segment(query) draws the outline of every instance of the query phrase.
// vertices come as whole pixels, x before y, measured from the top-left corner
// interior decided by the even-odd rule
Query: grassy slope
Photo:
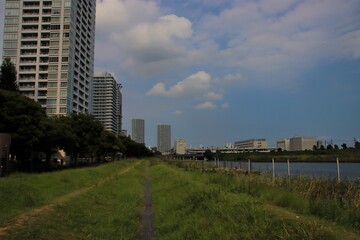
[[[334,224],[310,215],[309,210],[309,204],[300,193],[292,191],[282,191],[249,181],[247,176],[242,177],[220,173],[204,173],[190,168],[186,171],[163,163],[153,163],[149,170],[152,201],[155,220],[156,239],[359,239],[359,235],[343,227],[339,227]],[[37,205],[44,203],[54,202],[61,195],[67,194],[72,191],[76,192],[88,185],[96,186],[88,191],[58,204],[51,210],[33,218],[26,224],[8,231],[5,239],[139,239],[140,229],[140,218],[143,207],[145,172],[148,161],[142,161],[137,164],[133,161],[127,161],[104,165],[96,168],[91,168],[36,175],[20,175],[11,177],[6,180],[8,184],[13,183],[12,187],[15,195],[11,198],[13,202],[18,197],[22,198],[30,193],[23,191],[24,179],[28,180],[28,187],[35,190],[37,194],[31,195]],[[28,211],[29,207],[23,204],[9,203],[9,207],[17,210],[3,210],[11,213]],[[55,185],[58,189],[49,190]],[[73,185],[66,181],[75,181]],[[65,181],[64,175],[69,179]],[[2,207],[4,202],[0,202]]]
[[[155,216],[156,235],[157,239],[334,239],[333,235],[327,231],[322,230],[322,226],[306,220],[290,219],[273,213],[273,211],[266,211],[266,207],[259,201],[247,194],[241,193],[233,193],[211,179],[211,175],[203,174],[199,172],[184,172],[174,168],[161,164],[152,167],[150,173],[152,180],[152,186],[153,204]]]
[[[85,193],[56,206],[54,210],[36,217],[33,221],[19,228],[9,231],[4,239],[62,239],[66,240],[77,239],[139,239],[139,229],[140,216],[143,203],[144,181],[144,169],[146,162],[142,162],[133,169],[92,190]],[[115,166],[122,169],[129,164],[118,163]],[[97,171],[102,171],[103,166]]]
[[[5,178],[0,179],[0,226],[8,222],[20,213],[22,213],[31,209],[48,203],[58,197],[84,187],[93,185],[99,181],[117,173],[131,164],[131,161],[106,164],[99,167],[87,168],[68,170],[50,173],[36,174],[15,174]]]

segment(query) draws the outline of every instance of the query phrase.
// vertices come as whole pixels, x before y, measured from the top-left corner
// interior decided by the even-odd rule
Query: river
[[[332,163],[326,162],[327,163],[311,162],[290,162],[290,176],[298,176],[300,175],[312,177],[314,176],[318,177],[337,178],[337,166],[336,162]],[[339,166],[340,176],[341,179],[349,179],[353,180],[360,179],[360,163],[344,163],[340,162]],[[272,175],[272,162],[251,162],[251,171],[259,171],[263,174],[267,173]],[[234,167],[241,168],[247,171],[248,167],[248,162],[230,161],[219,161],[220,167]],[[287,162],[275,162],[275,176],[286,176],[288,173],[288,166]]]

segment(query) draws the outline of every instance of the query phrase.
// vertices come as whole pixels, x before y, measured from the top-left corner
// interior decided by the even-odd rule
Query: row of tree
[[[142,144],[139,144],[133,141],[128,137],[117,136],[111,132],[105,130],[102,124],[91,115],[81,114],[71,114],[67,116],[63,116],[49,117],[38,103],[16,92],[4,90],[0,90],[0,132],[10,134],[12,139],[10,152],[13,159],[16,159],[17,170],[30,171],[49,170],[51,167],[52,155],[60,149],[64,150],[67,155],[71,156],[71,165],[76,166],[79,164],[79,159],[85,159],[90,163],[98,163],[110,159],[114,159],[116,155],[124,155],[128,157],[136,157],[151,156],[152,152]],[[40,158],[41,154],[45,157]]]

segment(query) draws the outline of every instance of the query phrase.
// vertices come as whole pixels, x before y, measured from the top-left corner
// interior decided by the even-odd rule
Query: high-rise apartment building
[[[157,143],[158,151],[162,153],[166,153],[170,152],[171,148],[171,126],[169,125],[164,125],[160,124],[158,125],[157,126]]]
[[[5,0],[5,7],[4,31],[3,40],[3,58],[10,58],[16,66],[18,84],[21,93],[39,102],[49,115],[75,113],[86,113],[91,112],[92,86],[94,56],[96,0]]]
[[[132,128],[131,137],[135,142],[145,144],[145,121],[142,119],[132,119]]]
[[[117,135],[121,135],[122,125],[122,97],[121,90],[122,86],[118,83],[113,75],[107,72],[98,72],[94,74],[93,95],[93,111],[92,113],[96,119],[103,123],[105,129],[112,132]]]

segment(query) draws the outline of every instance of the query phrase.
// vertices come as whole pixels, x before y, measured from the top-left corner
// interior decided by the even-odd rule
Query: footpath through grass
[[[338,192],[331,189],[330,185],[326,185],[326,192],[317,191],[314,184],[305,181],[296,183],[290,181],[278,182],[270,182],[260,176],[249,176],[223,171],[202,171],[201,167],[183,161],[173,165],[164,162],[144,160],[129,160],[106,164],[93,168],[87,168],[50,173],[29,175],[25,174],[14,175],[0,181],[0,204],[1,208],[0,239],[26,239],[31,240],[40,239],[140,239],[142,224],[141,219],[144,209],[144,189],[147,171],[149,176],[155,239],[278,239],[360,239],[356,226],[357,212],[349,210],[357,204],[356,197],[349,193],[357,193],[357,189],[340,188],[349,190],[334,195],[345,204],[352,204],[351,208],[333,207],[342,219],[335,219],[327,216],[331,211],[328,206],[338,206],[329,199],[324,198],[328,192]],[[23,215],[30,216],[30,220],[19,223],[18,218]],[[314,188],[317,195],[311,194],[306,189]],[[324,201],[331,202],[323,208],[319,207]],[[313,209],[320,211],[326,216],[315,213]],[[1,229],[12,225],[1,234]],[[36,212],[37,208],[44,210]],[[338,227],[339,222],[344,227]]]
[[[120,174],[101,185],[56,206],[53,211],[38,216],[28,224],[6,232],[4,239],[62,239],[66,240],[77,239],[139,239],[139,221],[143,204],[144,178],[144,168],[147,162],[143,161],[139,164],[134,165],[135,161],[126,161],[128,162],[112,163],[107,166],[103,166],[98,169],[87,169],[93,173],[98,171],[102,173],[109,171],[108,166],[114,169],[108,173],[115,173],[128,167],[133,165],[135,166],[121,176]],[[86,173],[81,171],[85,175],[89,175]]]

